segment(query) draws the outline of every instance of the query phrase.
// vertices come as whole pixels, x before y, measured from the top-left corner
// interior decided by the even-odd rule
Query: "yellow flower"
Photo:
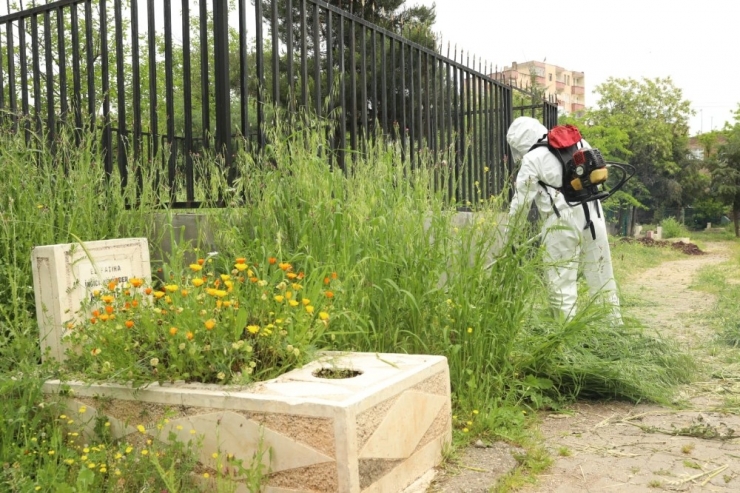
[[[304,298],[303,297],[302,302],[305,305],[309,305],[310,303],[310,299],[306,298]]]
[[[149,451],[148,453],[148,450],[144,449],[141,451],[141,455],[148,455]]]
[[[78,410],[78,411],[80,414],[84,414],[86,412],[86,408],[85,406],[81,406]]]
[[[295,291],[299,291],[304,287],[297,283],[292,283],[292,287]]]
[[[180,288],[176,285],[166,285],[165,287],[166,291],[173,292],[177,291]]]
[[[230,276],[227,274],[221,274],[220,276],[221,280],[225,281],[230,280]]]
[[[469,429],[467,428],[463,428],[463,433],[468,433],[469,431]]]
[[[243,264],[236,264],[235,267],[237,270],[241,272],[247,269],[247,265]]]
[[[190,434],[194,435],[195,433],[196,435],[196,431],[195,429],[191,429],[190,432]]]
[[[310,305],[306,305],[308,306],[305,306],[305,311],[306,309],[307,313],[312,314],[314,311],[314,307]]]
[[[203,477],[205,478],[209,478],[210,477],[209,473],[205,472],[207,473],[203,473]]]
[[[96,464],[91,462],[91,463],[88,464],[88,468],[92,469],[96,467]]]
[[[88,447],[84,447],[86,448],[83,448],[83,452],[87,454],[88,452],[89,454],[90,449]]]
[[[121,471],[118,469],[115,470],[115,475],[118,476],[122,475],[121,474]]]
[[[101,472],[99,473],[105,473],[107,472],[107,468],[103,466],[104,467],[101,467],[99,471]]]
[[[143,285],[143,279],[137,278],[133,278],[128,282],[135,288],[137,288]]]
[[[125,453],[127,453],[127,454],[132,452],[133,451],[133,447],[129,446],[127,446],[126,450],[125,448]]]
[[[467,329],[467,333],[471,333],[473,332],[473,328],[472,327],[468,327]]]
[[[218,454],[219,453],[216,452],[212,453],[212,458],[216,459],[217,457],[218,459]]]
[[[469,426],[472,426],[473,422],[472,424],[472,421],[468,421],[465,423]]]
[[[474,410],[471,412],[475,415],[479,414],[479,411],[478,410]]]
[[[146,430],[144,426],[140,424],[138,425],[137,426],[137,430],[141,433],[145,433]]]
[[[291,299],[293,295],[294,294],[290,291],[286,292],[285,296],[287,299]]]
[[[247,329],[250,333],[255,334],[259,332],[260,328],[258,325],[249,325],[248,324]]]
[[[322,320],[327,320],[329,319],[329,315],[327,312],[323,311],[322,310],[319,314],[319,318]]]
[[[50,455],[54,455],[55,453],[55,451],[53,450],[49,450],[48,453]]]
[[[88,458],[88,456],[86,455],[82,455],[80,458],[81,461],[86,461]]]
[[[66,458],[65,463],[69,465],[73,465],[75,461],[73,460],[75,459],[67,459]]]
[[[202,278],[193,278],[191,282],[195,287],[199,287],[204,284],[204,282]]]
[[[175,336],[177,334],[178,330],[176,327],[171,327],[169,330],[169,332],[171,336]]]
[[[189,267],[192,271],[197,272],[202,270],[203,266],[199,264],[195,263],[196,264],[190,264]]]
[[[105,295],[101,297],[101,299],[102,301],[107,304],[111,304],[114,300],[115,299],[114,296],[109,295]]]
[[[177,425],[176,428],[177,430],[181,430],[183,429],[182,425]]]
[[[295,307],[299,305],[299,302],[295,301],[296,300],[291,300],[290,299],[289,304],[291,307]]]
[[[156,299],[160,299],[165,296],[165,293],[162,291],[155,291],[153,294]]]
[[[274,298],[275,301],[279,303],[282,303],[284,300],[284,296],[280,295],[276,295]]]

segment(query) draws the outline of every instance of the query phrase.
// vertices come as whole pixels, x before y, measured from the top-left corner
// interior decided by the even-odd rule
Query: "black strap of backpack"
[[[557,217],[560,219],[561,215],[557,207],[554,202],[554,200],[548,189],[548,187],[552,187],[540,180],[538,180],[538,184],[544,189],[549,199],[550,199],[551,205]]]
[[[595,229],[595,225],[591,219],[590,212],[588,205],[588,202],[583,202],[582,205],[584,209],[586,224],[583,229],[590,229],[591,235],[592,235],[592,239],[596,239]],[[597,209],[598,211],[598,204]],[[600,218],[600,212],[599,215]]]

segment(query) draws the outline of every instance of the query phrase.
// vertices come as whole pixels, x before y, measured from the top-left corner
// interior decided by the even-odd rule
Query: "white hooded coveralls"
[[[549,130],[532,117],[518,117],[511,125],[507,133],[507,139],[515,162],[521,159],[521,165],[516,178],[515,192],[510,208],[511,221],[521,220],[521,214],[527,215],[533,199],[544,221],[542,233],[548,267],[546,276],[550,287],[550,301],[553,308],[561,311],[568,320],[574,316],[577,297],[577,277],[579,261],[591,296],[601,295],[612,307],[612,316],[615,322],[621,322],[616,284],[614,279],[609,245],[603,211],[598,201],[587,202],[590,218],[593,222],[593,232],[588,226],[584,207],[580,204],[572,206],[567,203],[561,192],[555,189],[562,187],[563,171],[561,162],[545,145],[530,151],[531,147],[546,135]],[[539,181],[553,186],[545,189]],[[558,209],[560,217],[554,212],[553,205]]]

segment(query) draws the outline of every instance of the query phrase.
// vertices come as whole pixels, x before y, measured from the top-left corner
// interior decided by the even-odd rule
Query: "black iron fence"
[[[199,154],[217,155],[230,180],[235,178],[232,156],[237,146],[258,154],[265,147],[268,130],[282,114],[289,120],[307,115],[324,125],[335,165],[342,167],[351,156],[348,150],[361,152],[372,139],[392,140],[411,163],[430,158],[450,179],[444,184],[453,203],[475,202],[500,192],[511,169],[507,169],[505,132],[514,116],[525,111],[540,118],[549,128],[557,123],[557,107],[552,101],[535,99],[515,109],[514,88],[491,78],[480,61],[463,63],[463,53],[441,54],[320,0],[237,0],[233,12],[227,0],[61,0],[0,17],[0,111],[19,131],[43,133],[52,143],[61,125],[102,129],[106,172],[119,174],[125,186],[132,169],[140,183],[142,166],[153,166],[170,187],[172,207],[193,207],[210,199],[198,182],[197,164]]]

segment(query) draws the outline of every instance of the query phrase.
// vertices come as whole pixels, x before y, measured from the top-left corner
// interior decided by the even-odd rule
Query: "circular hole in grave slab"
[[[343,379],[352,378],[360,375],[363,373],[362,371],[345,368],[335,368],[325,367],[315,370],[312,374],[314,377],[328,379]]]

